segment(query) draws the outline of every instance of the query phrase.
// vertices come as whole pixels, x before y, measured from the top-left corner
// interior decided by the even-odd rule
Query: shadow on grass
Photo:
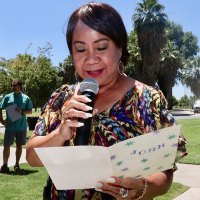
[[[37,170],[33,170],[23,169],[19,169],[21,170],[17,172],[13,171],[9,171],[8,173],[1,173],[0,171],[0,174],[10,175],[13,176],[14,175],[15,176],[16,175],[21,176],[25,176],[31,174],[40,172]]]

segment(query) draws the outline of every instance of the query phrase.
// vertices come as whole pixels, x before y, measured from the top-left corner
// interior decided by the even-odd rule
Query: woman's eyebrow
[[[100,38],[96,40],[93,42],[96,43],[103,41],[109,41],[109,39],[105,38]],[[73,43],[76,44],[78,43],[79,44],[86,44],[86,43],[82,41],[78,41],[78,40]]]
[[[79,44],[87,44],[85,42],[81,41],[75,41],[74,44],[78,43]]]
[[[96,40],[93,42],[96,43],[103,41],[109,41],[109,39],[107,38],[100,38]]]

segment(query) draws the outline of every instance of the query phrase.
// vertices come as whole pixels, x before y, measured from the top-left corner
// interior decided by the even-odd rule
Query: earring
[[[78,74],[76,71],[76,69],[74,74],[75,76],[75,81],[77,82],[82,81],[82,79]]]
[[[118,71],[120,75],[124,75],[124,67],[122,62],[120,58],[118,65]]]

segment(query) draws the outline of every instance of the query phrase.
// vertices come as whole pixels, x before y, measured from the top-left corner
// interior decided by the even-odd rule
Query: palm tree
[[[165,48],[162,49],[161,54],[160,62],[161,66],[159,71],[158,74],[158,83],[161,89],[168,101],[168,109],[172,109],[173,104],[172,93],[172,89],[175,84],[177,75],[178,73],[178,69],[182,68],[183,64],[183,62],[182,64],[183,59],[180,52],[174,46],[170,40],[168,40],[166,45]]]
[[[189,60],[181,71],[181,73],[182,83],[187,85],[198,99],[200,96],[200,57],[194,57],[196,58],[192,59]]]
[[[138,37],[138,44],[140,48],[142,60],[142,65],[139,74],[141,74],[140,80],[150,85],[154,85],[156,81],[157,73],[158,75],[159,67],[160,51],[164,46],[166,42],[165,33],[165,29],[167,25],[167,14],[163,13],[164,7],[163,5],[159,4],[157,0],[143,0],[143,3],[137,3],[138,7],[136,9],[136,14],[134,14],[132,18],[136,32]]]

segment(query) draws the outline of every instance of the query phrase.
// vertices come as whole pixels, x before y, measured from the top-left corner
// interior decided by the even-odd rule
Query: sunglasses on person
[[[15,87],[19,85],[16,85],[12,84],[11,87]]]

